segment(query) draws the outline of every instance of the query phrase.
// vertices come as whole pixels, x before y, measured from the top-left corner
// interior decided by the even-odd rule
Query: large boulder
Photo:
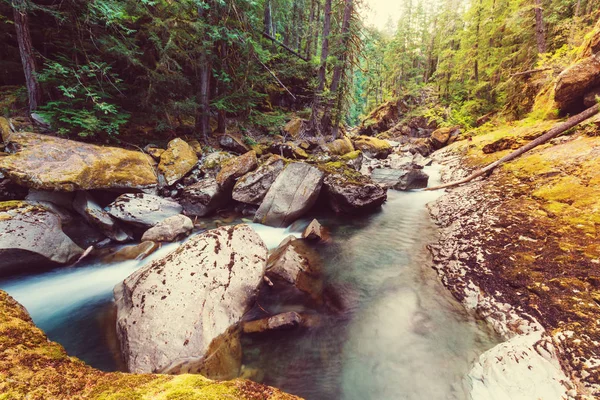
[[[214,178],[205,178],[198,182],[185,188],[183,192],[180,200],[184,210],[184,214],[188,216],[202,217],[211,213],[220,207],[226,205],[229,201],[228,193],[219,185]]]
[[[350,180],[341,175],[334,174],[326,177],[324,181],[325,192],[327,196],[327,200],[332,210],[338,213],[358,214],[372,211],[378,209],[387,199],[387,191],[379,185],[366,179],[359,181]]]
[[[81,215],[89,224],[99,229],[107,237],[118,242],[124,242],[131,239],[131,235],[122,228],[116,219],[115,219],[97,203],[91,195],[87,192],[77,192],[72,205],[75,211]]]
[[[381,139],[376,138],[367,136],[360,136],[355,138],[353,142],[355,148],[362,151],[366,155],[373,158],[384,159],[390,154],[393,150],[392,146],[386,141]]]
[[[583,107],[583,99],[589,90],[600,84],[600,53],[599,53],[583,59],[565,70],[559,76],[555,88],[555,93],[554,98],[560,111],[569,111],[573,107]]]
[[[151,157],[141,152],[127,150],[119,148],[98,146],[59,138],[51,136],[32,133],[17,132],[5,134],[4,141],[13,153],[0,158],[0,171],[12,181],[26,187],[47,190],[68,191],[97,189],[140,190],[156,186],[157,178],[154,167],[155,163]]]
[[[214,340],[227,333],[242,317],[252,304],[266,267],[267,249],[260,237],[248,225],[239,225],[218,228],[191,238],[177,250],[134,273],[114,289],[117,306],[117,328],[123,355],[129,371],[136,372],[198,372],[211,376],[211,370],[222,370],[219,365],[212,365],[210,361],[219,361],[221,357],[211,357],[207,354]]]
[[[251,171],[257,168],[258,162],[255,151],[250,151],[242,155],[237,157],[227,162],[216,176],[216,182],[222,187],[230,190],[234,185],[236,180]]]
[[[184,215],[175,215],[168,218],[149,229],[143,235],[141,239],[142,241],[165,242],[171,242],[184,237],[190,234],[194,227],[192,220],[188,217]]]
[[[292,159],[305,159],[309,157],[306,151],[296,144],[292,142],[287,142],[285,143],[273,143],[269,148],[269,152],[273,154]]]
[[[233,189],[232,198],[237,201],[249,204],[260,205],[274,181],[284,168],[285,164],[284,160],[278,156],[274,155],[256,170],[245,175],[237,181]]]
[[[331,142],[324,145],[324,149],[329,153],[335,155],[344,155],[351,152],[355,151],[354,147],[351,140],[345,135],[343,138],[335,140]]]
[[[134,194],[124,194],[120,196],[105,209],[110,215],[122,221],[141,227],[151,227],[171,216],[181,214],[183,207],[175,201],[152,195],[140,193]]]
[[[236,156],[226,152],[214,152],[208,154],[203,158],[202,163],[200,170],[206,177],[210,177],[215,178],[220,171],[223,166],[229,161]]]
[[[271,226],[280,227],[284,227],[290,224],[310,210],[317,200],[321,189],[324,176],[324,173],[314,166],[302,163],[291,163],[281,172],[267,193],[258,210],[253,221]]]
[[[44,265],[49,266],[60,264],[66,264],[74,260],[83,253],[82,249],[75,244],[62,230],[61,217],[39,204],[18,201],[0,202],[0,275],[21,272],[27,272],[34,268]]]
[[[440,128],[432,132],[430,138],[432,144],[435,149],[439,149],[447,145],[451,140],[451,138],[458,135],[460,131],[460,127],[443,127],[445,128]]]
[[[161,154],[158,168],[159,176],[158,174],[159,183],[163,186],[171,186],[186,175],[198,162],[198,157],[195,150],[187,143],[183,140],[178,138],[169,142],[167,149]]]

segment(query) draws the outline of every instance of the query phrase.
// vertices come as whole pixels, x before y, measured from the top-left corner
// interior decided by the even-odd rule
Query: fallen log
[[[598,104],[595,105],[557,125],[541,136],[533,140],[527,144],[517,149],[513,152],[490,164],[483,168],[476,171],[467,177],[463,179],[453,182],[429,188],[423,189],[429,191],[454,187],[469,182],[474,179],[489,173],[494,169],[504,163],[512,160],[534,148],[544,143],[593,116],[599,112],[600,108]]]

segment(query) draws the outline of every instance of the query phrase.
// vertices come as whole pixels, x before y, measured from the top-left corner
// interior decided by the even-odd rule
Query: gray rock
[[[20,200],[24,200],[28,193],[28,189],[15,183],[8,179],[6,179],[0,172],[0,201]]]
[[[207,154],[202,161],[202,165],[200,169],[203,174],[207,177],[215,178],[220,171],[223,165],[228,161],[235,157],[235,156],[226,152],[215,152]]]
[[[61,217],[39,204],[24,202],[6,202],[0,204],[0,274],[4,275],[12,273],[25,272],[42,265],[50,266],[54,264],[66,264],[73,261],[82,254],[83,250],[74,243],[62,230]]]
[[[429,176],[420,169],[401,169],[377,168],[372,171],[371,178],[372,180],[382,186],[388,188],[392,188],[396,190],[407,190],[423,188],[427,188]]]
[[[219,137],[219,143],[223,149],[234,152],[234,153],[243,154],[251,150],[244,144],[240,140],[230,135],[226,134]]]
[[[284,160],[277,156],[273,156],[256,170],[245,175],[238,180],[233,189],[232,198],[237,201],[249,204],[260,205],[273,183],[284,168],[285,165]]]
[[[218,184],[214,178],[205,178],[194,184],[185,188],[183,191],[181,201],[184,210],[184,214],[188,216],[196,216],[200,217],[208,215],[218,208],[227,204],[228,200],[228,196]]]
[[[174,241],[178,238],[184,237],[190,234],[194,227],[192,220],[188,217],[184,215],[175,215],[164,220],[148,230],[144,233],[141,239],[143,241],[166,242],[170,242]]]
[[[258,210],[253,221],[271,226],[280,227],[287,226],[310,210],[318,198],[322,185],[324,173],[314,166],[302,163],[291,163],[279,175],[269,190]]]
[[[324,236],[324,230],[318,220],[313,219],[303,232],[302,237],[303,239],[312,240],[321,240]]]
[[[124,194],[120,196],[105,209],[110,215],[122,221],[143,227],[151,227],[171,216],[180,214],[184,208],[180,204],[175,201],[148,194],[139,193],[135,194]]]
[[[74,197],[74,194],[71,192],[65,192],[42,190],[30,189],[29,192],[25,198],[26,201],[33,202],[48,202],[67,209],[72,209],[72,205]]]
[[[236,344],[231,335],[225,335],[242,317],[253,303],[257,288],[263,277],[266,264],[267,249],[260,237],[248,225],[239,225],[218,228],[193,237],[175,251],[132,274],[114,289],[117,308],[117,331],[121,344],[121,349],[129,371],[137,373],[160,372],[202,372],[211,376],[210,371],[219,370],[218,366],[208,364],[221,361],[221,357],[207,357],[207,353],[216,348],[214,340],[224,340],[229,347]]]
[[[332,210],[338,213],[358,214],[372,211],[378,209],[387,199],[387,190],[383,187],[367,179],[362,182],[353,182],[340,175],[330,175],[324,179],[324,184],[328,202]]]
[[[79,191],[76,195],[72,205],[75,211],[81,215],[88,223],[97,228],[105,235],[111,239],[121,243],[132,239],[132,236],[121,228],[120,224],[106,211],[98,204],[88,192],[83,192]]]

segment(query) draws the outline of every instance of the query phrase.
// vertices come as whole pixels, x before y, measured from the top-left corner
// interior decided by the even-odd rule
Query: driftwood
[[[542,144],[584,121],[598,113],[600,109],[599,105],[597,104],[555,126],[546,133],[498,160],[477,171],[465,178],[457,181],[442,185],[425,189],[426,190],[435,190],[453,187],[469,182],[474,179],[489,173],[498,166],[504,163],[512,160],[532,149]]]

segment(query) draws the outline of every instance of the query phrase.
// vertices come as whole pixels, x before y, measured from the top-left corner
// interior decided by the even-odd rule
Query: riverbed
[[[483,323],[473,320],[441,284],[432,268],[426,245],[436,240],[436,232],[425,205],[440,196],[439,192],[410,191],[406,192],[388,191],[388,200],[380,212],[364,217],[314,215],[330,231],[331,241],[314,246],[321,260],[325,286],[336,287],[346,299],[347,307],[336,312],[305,309],[299,311],[318,313],[319,324],[313,328],[265,336],[250,336],[243,339],[244,371],[252,371],[252,377],[290,393],[310,399],[467,399],[469,390],[463,379],[475,359],[497,343],[497,339]],[[123,369],[118,357],[118,344],[114,330],[113,287],[138,268],[173,251],[179,244],[168,244],[142,262],[134,260],[110,264],[91,261],[71,268],[67,267],[32,276],[23,276],[1,281],[0,286],[27,308],[36,324],[48,334],[49,338],[62,344],[70,355],[76,356],[97,368],[108,371]],[[278,229],[252,224],[269,248],[273,248],[289,234],[298,235],[313,215],[287,229]],[[439,183],[439,167],[427,167],[431,186]]]

